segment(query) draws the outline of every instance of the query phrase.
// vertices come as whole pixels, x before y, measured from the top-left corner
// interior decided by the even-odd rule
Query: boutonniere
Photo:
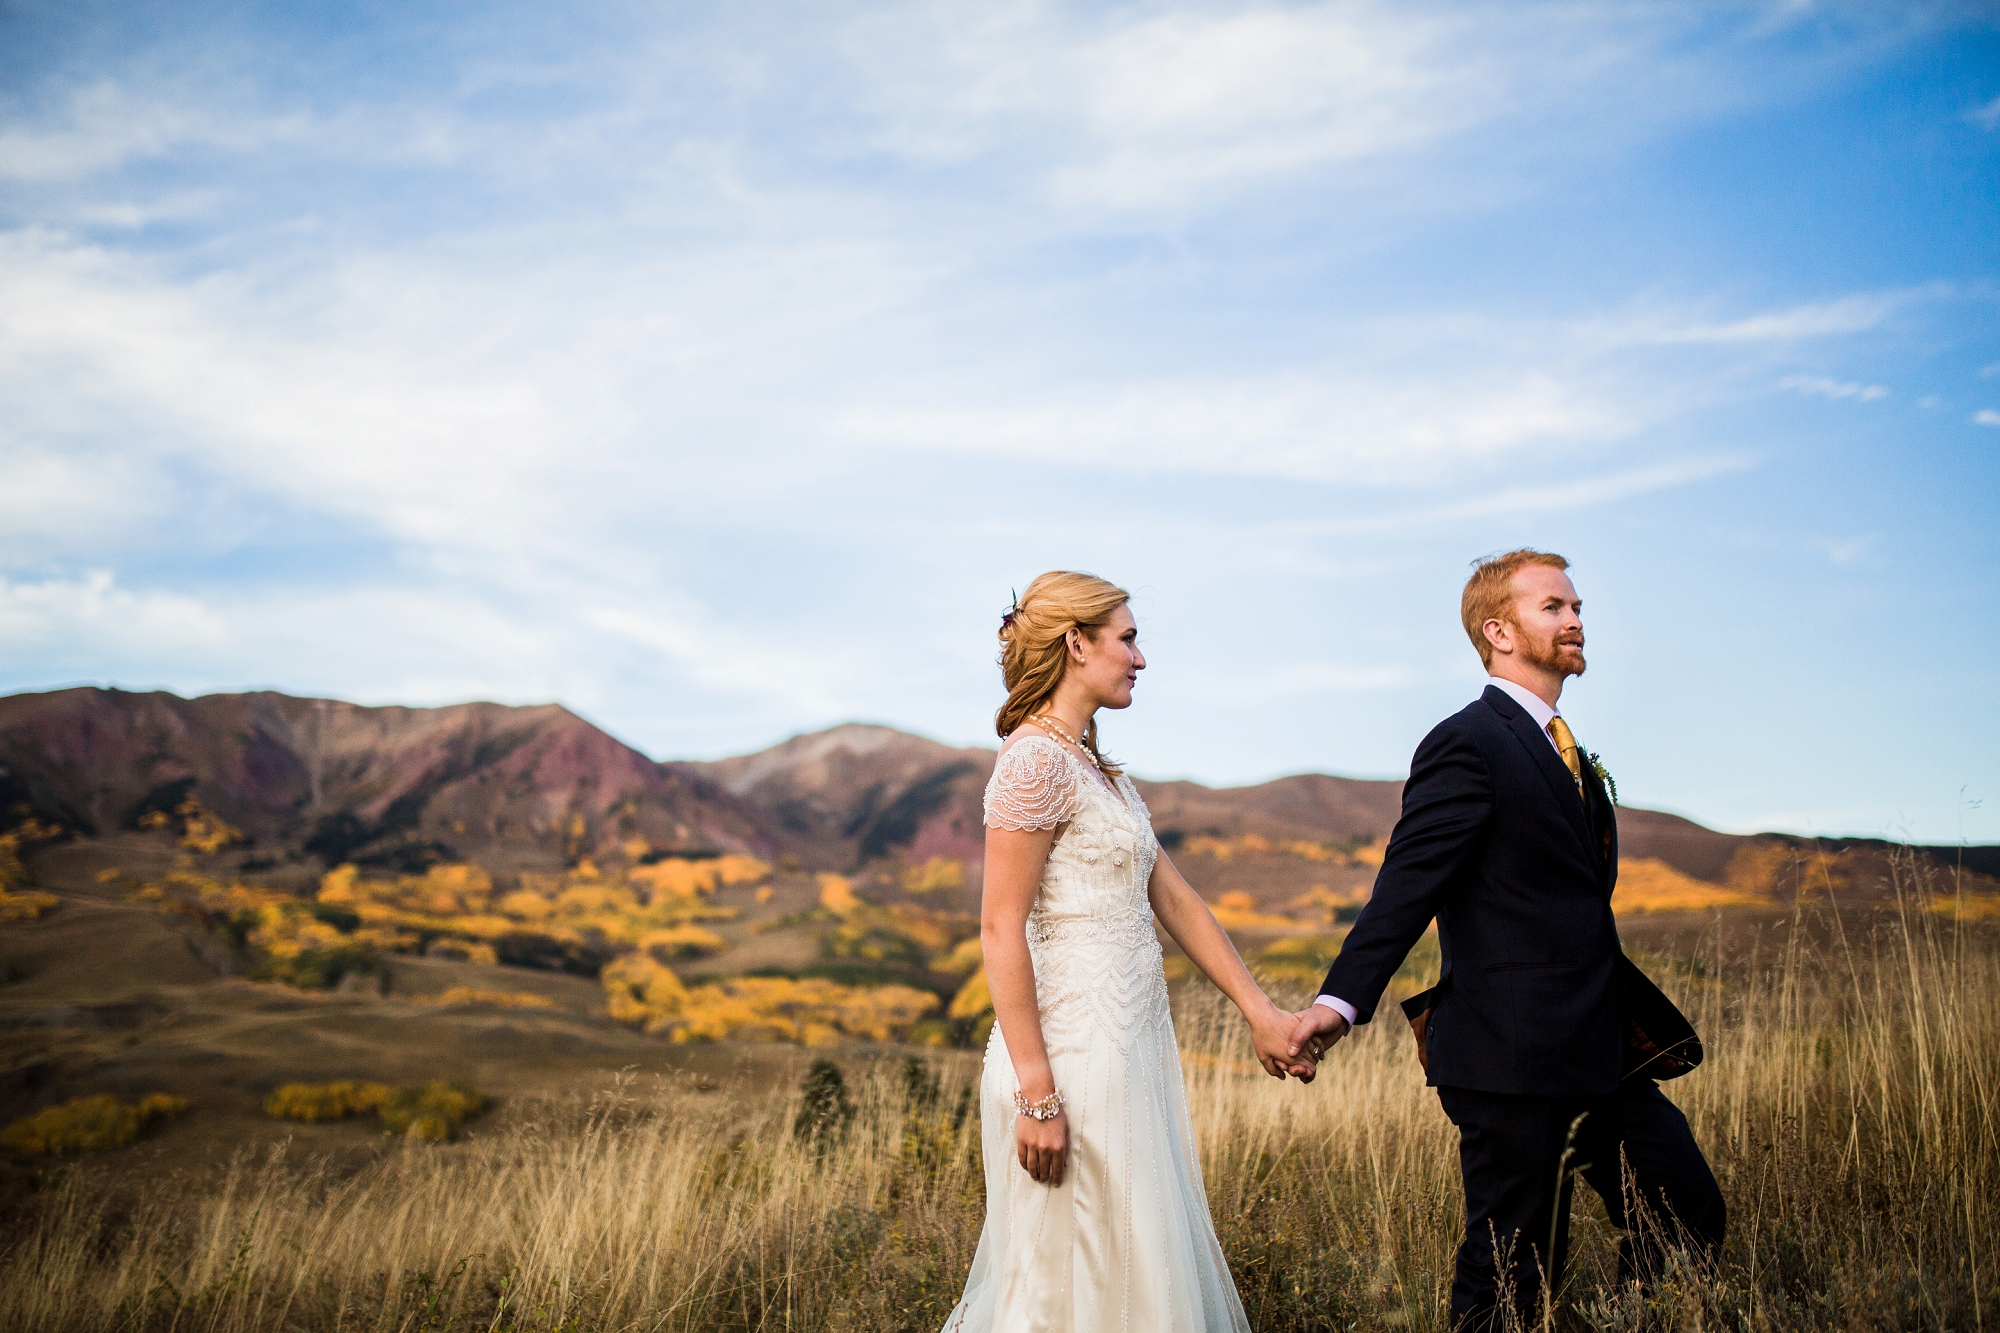
[[[1591,752],[1587,757],[1591,769],[1605,786],[1614,805],[1618,804],[1618,793],[1615,779],[1598,754]]]

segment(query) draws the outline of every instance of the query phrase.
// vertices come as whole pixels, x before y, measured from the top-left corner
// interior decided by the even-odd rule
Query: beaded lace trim
[[[1082,942],[1111,945],[1117,948],[1139,950],[1158,943],[1151,911],[1135,910],[1099,916],[1030,917],[1026,927],[1027,939],[1032,946],[1045,946],[1065,942]]]
[[[1048,737],[1028,736],[1010,746],[999,758],[985,792],[985,823],[989,826],[1018,831],[1053,829],[1074,817],[1082,801],[1076,773],[1062,745]]]

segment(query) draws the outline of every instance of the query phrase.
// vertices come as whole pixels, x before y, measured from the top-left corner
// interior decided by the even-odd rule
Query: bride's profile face
[[[1147,662],[1138,647],[1136,622],[1128,606],[1119,606],[1107,623],[1087,638],[1080,635],[1072,641],[1070,672],[1100,708],[1121,709],[1131,706],[1138,672],[1145,668]]]

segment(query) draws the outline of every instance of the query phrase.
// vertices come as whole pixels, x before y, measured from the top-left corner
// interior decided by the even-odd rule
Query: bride
[[[1246,1016],[1260,1062],[1271,1075],[1311,1077],[1311,1065],[1287,1056],[1294,1019],[1261,992],[1208,908],[1161,851],[1135,785],[1097,749],[1096,711],[1128,708],[1143,659],[1126,591],[1085,573],[1053,572],[1036,577],[1000,626],[1001,663],[1008,696],[995,721],[1004,743],[985,795],[986,850],[981,941],[997,1021],[986,1053],[981,1095],[987,1216],[963,1298],[946,1322],[945,1333],[1249,1330],[1212,1226],[1185,1096],[1154,919]]]

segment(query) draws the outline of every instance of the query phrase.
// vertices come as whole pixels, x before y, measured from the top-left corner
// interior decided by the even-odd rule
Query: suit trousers
[[[1660,1273],[1667,1246],[1681,1244],[1700,1256],[1713,1257],[1724,1237],[1727,1207],[1683,1114],[1649,1080],[1636,1080],[1601,1098],[1543,1098],[1438,1087],[1441,1105],[1460,1132],[1460,1154],[1466,1205],[1466,1231],[1457,1255],[1450,1310],[1453,1327],[1481,1332],[1499,1327],[1502,1267],[1513,1302],[1526,1324],[1538,1319],[1543,1278],[1558,1292],[1568,1249],[1569,1213],[1575,1173],[1580,1173],[1602,1199],[1612,1226],[1619,1231],[1619,1283],[1648,1283]]]

